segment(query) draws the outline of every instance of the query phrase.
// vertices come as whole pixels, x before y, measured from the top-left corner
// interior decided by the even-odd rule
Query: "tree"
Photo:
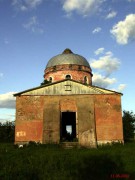
[[[4,123],[0,123],[0,142],[14,142],[15,129],[15,125],[14,122],[10,122],[8,121]]]
[[[41,86],[51,83],[51,81],[48,81],[46,78],[41,84]]]
[[[135,114],[131,111],[132,112],[128,111],[123,111],[123,118],[122,116],[123,122],[123,129],[124,137],[124,141],[129,141],[134,139],[135,124]]]

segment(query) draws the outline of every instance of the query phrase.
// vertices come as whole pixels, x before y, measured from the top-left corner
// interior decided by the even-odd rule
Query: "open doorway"
[[[62,112],[61,115],[61,141],[73,141],[76,137],[76,112]]]

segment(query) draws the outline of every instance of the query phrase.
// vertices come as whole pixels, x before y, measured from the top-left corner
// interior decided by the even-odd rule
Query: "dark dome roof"
[[[58,65],[67,64],[74,64],[86,66],[90,68],[90,66],[87,60],[83,57],[77,54],[75,54],[69,49],[65,49],[62,54],[57,55],[51,58],[48,62],[46,68]]]

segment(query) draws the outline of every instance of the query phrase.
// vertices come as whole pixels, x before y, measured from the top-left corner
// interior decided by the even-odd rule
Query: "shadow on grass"
[[[87,158],[89,157],[84,158],[82,163],[80,164],[79,171],[80,173],[78,179],[81,180],[83,179],[88,180],[86,179],[95,180],[99,179],[102,180],[106,180],[111,179],[111,175],[114,174],[123,174],[124,170],[123,164],[120,158],[120,157],[115,158],[114,160],[106,155],[101,155],[103,156],[94,156]]]
[[[129,174],[131,180],[134,179],[134,169],[130,167],[134,165],[134,161],[132,153],[134,149],[134,145],[125,147],[125,151],[123,148],[104,148],[99,150],[93,149],[90,150],[86,149],[80,149],[64,150],[56,146],[50,145],[37,146],[35,147],[32,143],[32,146],[27,146],[24,148],[19,148],[7,146],[6,145],[0,146],[0,180],[8,180],[12,179],[17,180],[48,180],[98,180],[121,179],[125,178],[111,178],[111,175],[118,175]],[[131,166],[126,166],[127,164],[127,157],[129,160]],[[133,174],[130,174],[126,171],[129,171]]]

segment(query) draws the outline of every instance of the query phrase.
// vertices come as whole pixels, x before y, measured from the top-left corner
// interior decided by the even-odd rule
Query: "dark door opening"
[[[74,112],[62,112],[61,115],[61,141],[73,141],[76,137],[76,113]]]

